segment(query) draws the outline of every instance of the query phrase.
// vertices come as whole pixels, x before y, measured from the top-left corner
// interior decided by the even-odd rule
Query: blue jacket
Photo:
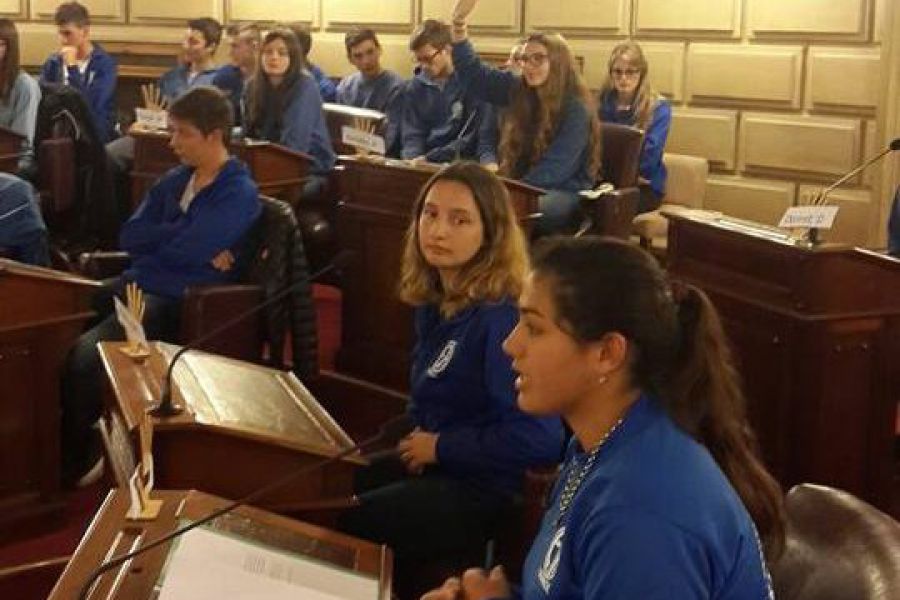
[[[653,114],[644,136],[639,169],[640,176],[650,181],[650,186],[657,195],[661,197],[665,194],[667,173],[663,160],[663,154],[671,123],[671,107],[665,99],[659,98],[654,108]],[[616,111],[616,96],[613,92],[607,94],[601,101],[600,112],[602,121],[635,126],[636,118],[633,111]]]
[[[590,171],[590,152],[591,116],[587,106],[577,97],[569,96],[564,100],[559,123],[554,137],[545,152],[525,172],[515,174],[524,182],[543,189],[575,192],[592,188],[595,180]],[[507,106],[511,100],[511,95],[516,87],[523,85],[520,77],[513,72],[500,70],[485,64],[480,60],[471,43],[467,40],[453,45],[453,61],[462,86],[479,98],[497,106]]]
[[[171,169],[152,187],[136,211],[123,226],[120,233],[120,247],[131,255],[131,266],[124,274],[125,279],[136,282],[144,291],[172,298],[182,298],[186,287],[199,284],[213,284],[233,281],[240,269],[236,267],[225,273],[212,267],[211,260],[223,250],[230,249],[239,265],[243,259],[239,243],[261,212],[256,184],[243,164],[232,157],[222,168],[214,181],[198,192],[185,213],[180,206],[181,197],[193,174],[193,169],[183,165]]]
[[[241,103],[245,82],[240,68],[230,63],[219,68],[216,72],[213,79],[212,84],[224,92],[225,92],[232,105],[234,112],[234,126],[240,126],[242,121],[241,116]]]
[[[642,395],[600,450],[593,466],[578,489],[568,510],[557,527],[560,496],[570,469],[581,469],[586,457],[575,438],[570,445],[568,457],[552,495],[552,502],[524,565],[521,597],[525,600],[599,600],[632,598],[644,600],[759,600],[773,597],[756,529],[743,504],[707,450],[677,427],[655,400]]]
[[[14,257],[21,262],[44,266],[50,266],[48,241],[46,226],[41,214],[39,197],[36,191],[30,183],[12,174],[0,172],[0,247],[11,248],[14,252]]]
[[[465,480],[478,487],[508,494],[521,493],[523,473],[527,467],[557,463],[561,456],[563,435],[560,421],[556,418],[538,418],[524,414],[517,407],[511,359],[503,352],[501,345],[517,322],[518,312],[514,303],[508,300],[497,304],[479,303],[467,308],[449,319],[443,319],[435,305],[419,306],[415,312],[416,344],[413,353],[410,414],[417,425],[426,431],[439,433],[437,448],[438,469],[443,473]]]
[[[159,89],[161,96],[167,100],[170,104],[191,88],[195,86],[208,85],[214,85],[214,80],[218,71],[217,67],[207,69],[196,74],[193,79],[189,79],[189,75],[190,71],[188,65],[180,65],[162,74],[160,78],[159,83]]]
[[[380,111],[387,115],[387,124],[384,135],[388,155],[399,154],[400,136],[400,128],[403,112],[403,101],[406,83],[401,77],[392,71],[385,70],[377,77],[371,80],[367,79],[358,71],[342,79],[337,87],[336,102],[341,104]]]
[[[402,147],[401,157],[409,159],[424,155],[429,162],[451,162],[459,154],[460,158],[477,160],[478,135],[485,104],[466,92],[456,71],[442,85],[436,82],[418,67],[408,85],[405,97],[401,129]]]
[[[302,73],[299,78],[286,92],[283,111],[279,118],[273,99],[270,106],[266,106],[256,123],[245,123],[247,135],[278,143],[295,150],[311,155],[314,163],[311,171],[316,174],[325,174],[333,168],[336,158],[322,109],[322,101],[313,77]],[[248,86],[247,93],[253,93]]]
[[[311,73],[318,86],[320,95],[323,102],[335,102],[336,94],[336,84],[316,65],[309,63],[307,66],[307,70]]]
[[[93,43],[93,48],[85,75],[81,75],[77,66],[67,67],[68,85],[78,90],[84,98],[89,108],[101,142],[105,143],[115,138],[115,97],[117,74],[117,65],[114,58],[110,55],[98,43]],[[55,53],[48,58],[41,68],[40,81],[48,84],[63,84],[65,80],[63,73],[63,65],[61,57]]]

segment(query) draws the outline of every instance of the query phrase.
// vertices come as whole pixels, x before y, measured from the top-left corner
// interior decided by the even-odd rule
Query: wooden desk
[[[152,522],[132,522],[125,519],[128,506],[128,492],[123,490],[112,490],[107,496],[50,596],[50,600],[74,600],[89,576],[106,558],[132,551],[136,546],[166,535],[182,524],[181,520],[196,520],[226,505],[225,500],[195,491],[155,491],[153,497],[163,500],[160,516]],[[309,556],[324,564],[378,581],[379,600],[390,600],[391,594],[392,555],[390,549],[323,528],[278,516],[250,507],[241,507],[209,524],[210,528],[292,554]],[[156,597],[154,590],[172,545],[168,542],[103,575],[89,595],[89,599],[149,600]]]
[[[22,144],[26,137],[6,127],[0,126],[0,171],[8,173],[16,173],[18,170],[18,166],[22,149]]]
[[[353,442],[318,403],[293,374],[211,354],[190,351],[181,358],[174,371],[173,391],[175,403],[188,408],[180,415],[154,420],[153,454],[158,488],[197,489],[235,500],[306,464],[311,464],[353,446]],[[121,343],[100,343],[100,354],[113,392],[108,399],[103,431],[108,452],[112,457],[117,480],[121,485],[133,471],[137,447],[138,417],[157,402],[167,363],[178,347],[156,343],[148,361],[140,366],[120,352]],[[365,462],[357,455],[311,473],[291,483],[262,501],[262,506],[346,497],[352,494],[352,475],[356,466]]]
[[[66,354],[91,316],[90,301],[97,283],[65,273],[30,266],[0,258],[0,399],[0,454],[3,458],[0,472],[0,542],[14,530],[25,532],[63,507],[60,497],[59,397],[60,377]]]
[[[757,431],[766,462],[785,488],[801,482],[821,483],[845,489],[889,513],[893,511],[892,498],[897,465],[893,454],[895,417],[900,388],[900,260],[843,245],[827,244],[811,249],[766,236],[765,232],[736,228],[734,221],[719,221],[713,218],[670,216],[668,254],[670,275],[705,289],[723,317],[725,328],[736,350],[748,400],[750,418]]]
[[[351,249],[354,253],[354,261],[344,270],[342,304],[342,343],[337,356],[338,370],[366,380],[400,390],[408,389],[409,362],[413,336],[411,309],[398,300],[397,291],[404,239],[416,198],[434,171],[360,161],[353,157],[340,157],[338,178],[341,203],[337,211],[338,242],[341,249]],[[516,181],[504,179],[519,219],[538,211],[538,198],[544,191]]]
[[[291,202],[298,196],[306,177],[311,160],[308,155],[277,144],[266,142],[242,140],[230,143],[230,153],[246,163],[261,193]],[[135,156],[132,174],[132,200],[135,208],[143,199],[145,194],[161,175],[180,163],[169,145],[170,135],[165,132],[145,132],[137,131],[130,134],[135,138]]]

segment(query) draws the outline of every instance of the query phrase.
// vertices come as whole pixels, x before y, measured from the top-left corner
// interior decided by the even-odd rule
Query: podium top
[[[207,524],[208,530],[286,554],[312,559],[320,568],[358,576],[372,581],[371,587],[376,590],[372,600],[386,600],[390,598],[392,559],[390,549],[320,527],[286,518],[248,506],[243,506]],[[126,519],[129,502],[129,490],[117,489],[110,491],[49,598],[53,600],[72,600],[95,569],[108,559],[132,551],[138,547],[170,533],[187,522],[194,521],[228,504],[226,500],[196,491],[155,491],[150,496],[163,501],[159,517],[153,521],[135,522]],[[88,596],[90,600],[109,599],[147,600],[158,597],[168,571],[171,551],[177,542],[170,542],[148,551],[100,577]],[[319,581],[304,581],[307,587],[320,585]],[[321,593],[331,593],[338,597],[334,590],[322,589]]]
[[[31,265],[8,259],[0,258],[0,278],[8,276],[15,276],[54,283],[72,284],[78,286],[84,286],[90,288],[100,287],[102,283],[72,273]]]
[[[173,372],[173,398],[176,404],[186,407],[183,413],[172,417],[155,419],[154,426],[158,431],[193,429],[213,430],[223,435],[254,440],[270,445],[324,457],[333,455],[353,446],[353,442],[292,373],[198,351],[189,351],[180,358]],[[102,342],[100,346],[101,357],[109,375],[113,390],[129,429],[136,427],[140,415],[157,402],[167,365],[180,347],[154,341],[148,361],[140,366],[118,350],[124,345],[120,342]],[[363,459],[350,457],[351,461],[363,463]]]

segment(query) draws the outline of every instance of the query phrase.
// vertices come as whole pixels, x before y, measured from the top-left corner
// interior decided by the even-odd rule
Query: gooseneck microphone
[[[242,505],[254,502],[298,477],[324,467],[357,452],[382,444],[395,444],[413,430],[414,426],[410,417],[406,414],[402,414],[384,423],[375,435],[332,456],[311,465],[305,465],[275,480],[242,498],[231,503],[195,521],[159,538],[149,542],[130,552],[109,559],[92,572],[83,585],[78,596],[79,600],[86,600],[93,585],[102,574],[144,553],[230,512]],[[347,506],[354,505],[349,500]]]
[[[183,407],[175,406],[172,400],[172,385],[173,371],[176,363],[182,355],[207,341],[259,311],[283,299],[298,286],[305,283],[310,283],[325,274],[333,270],[342,268],[349,264],[354,253],[349,250],[342,250],[326,265],[313,274],[307,279],[300,279],[290,283],[267,300],[243,312],[202,336],[185,345],[177,351],[169,362],[161,387],[159,404],[150,411],[151,415],[158,417],[167,417],[179,414],[183,411]]]
[[[900,150],[900,138],[895,138],[885,149],[878,154],[852,170],[830,185],[821,192],[820,200],[819,204],[823,204],[825,196],[848,180],[853,177],[890,152]]]

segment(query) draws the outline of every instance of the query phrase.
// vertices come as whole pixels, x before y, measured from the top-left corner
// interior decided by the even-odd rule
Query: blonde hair
[[[525,239],[517,220],[507,190],[499,178],[478,164],[470,162],[460,162],[449,165],[434,175],[423,187],[415,203],[410,223],[406,233],[398,295],[405,302],[412,305],[438,304],[443,317],[452,316],[475,302],[486,301],[499,301],[506,297],[518,298],[529,267]],[[439,181],[454,181],[468,188],[478,209],[483,226],[482,245],[474,256],[444,288],[436,268],[427,263],[420,249],[418,226],[425,199],[432,187]]]
[[[537,127],[530,158],[530,165],[536,164],[547,150],[557,132],[562,116],[563,105],[568,97],[573,96],[583,103],[590,116],[591,128],[589,135],[589,174],[593,178],[597,175],[601,162],[601,138],[599,121],[593,97],[578,69],[570,48],[562,36],[555,34],[533,33],[521,41],[522,45],[533,43],[542,44],[547,50],[549,73],[546,82],[537,88],[530,88],[522,77],[513,89],[509,108],[505,112],[501,130],[499,149],[501,174],[510,177],[516,177],[524,175],[515,171],[524,149],[524,132],[528,130],[526,123],[536,119]]]
[[[600,98],[604,99],[610,94],[616,93],[612,75],[615,62],[621,58],[640,70],[640,80],[632,104],[635,117],[634,125],[642,130],[646,130],[660,96],[652,87],[649,78],[649,67],[640,45],[632,41],[626,41],[617,45],[612,51],[609,58],[606,78],[600,89]]]

